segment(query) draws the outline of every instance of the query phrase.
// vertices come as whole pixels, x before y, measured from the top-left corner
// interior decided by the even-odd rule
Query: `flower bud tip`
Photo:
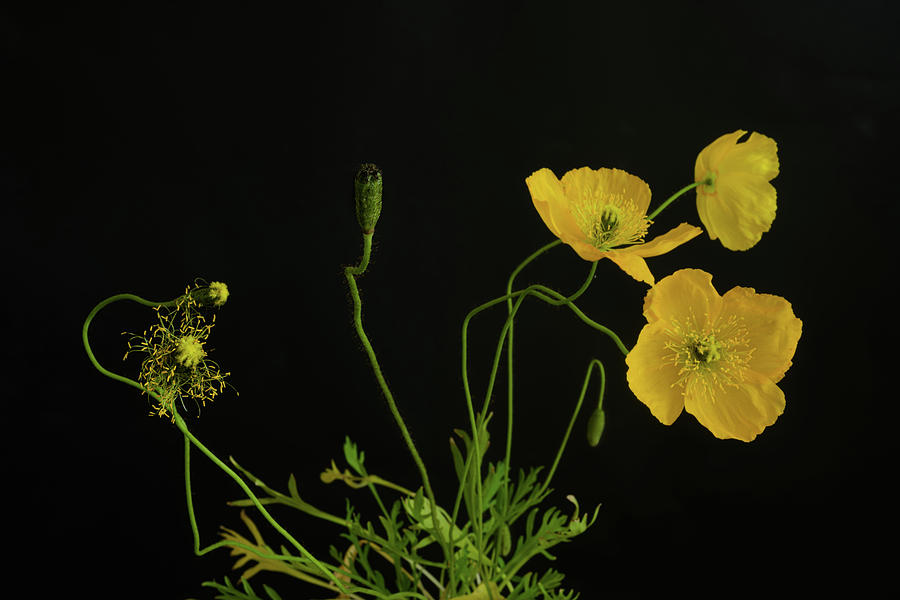
[[[372,233],[380,215],[382,204],[382,172],[375,164],[367,163],[360,166],[355,177],[354,188],[357,220],[364,233]]]

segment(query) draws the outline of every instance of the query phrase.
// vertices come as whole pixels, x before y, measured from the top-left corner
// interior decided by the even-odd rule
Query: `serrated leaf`
[[[364,452],[358,451],[357,446],[351,441],[349,437],[346,437],[343,448],[344,456],[348,465],[352,467],[355,471],[361,475],[366,475],[363,467],[365,456]]]
[[[255,593],[252,588],[247,579],[242,579],[241,581],[243,585],[244,591],[249,594],[251,594],[255,596]]]
[[[450,440],[451,452],[454,464],[454,467],[459,481],[462,482],[465,475],[465,463],[459,448],[451,436]]]

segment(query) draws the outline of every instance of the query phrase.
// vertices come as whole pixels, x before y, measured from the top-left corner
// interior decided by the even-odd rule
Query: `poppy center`
[[[638,210],[633,201],[620,194],[605,193],[603,198],[589,195],[579,201],[572,202],[571,209],[575,221],[584,236],[584,240],[601,251],[606,251],[621,246],[642,243],[649,223],[643,212]]]
[[[601,210],[598,218],[594,221],[590,237],[594,245],[599,248],[606,246],[616,237],[620,222],[620,213],[619,209],[611,205],[605,205]]]
[[[710,334],[695,341],[690,347],[691,356],[697,363],[704,364],[708,364],[721,359],[721,354],[722,344],[716,340],[714,335]]]

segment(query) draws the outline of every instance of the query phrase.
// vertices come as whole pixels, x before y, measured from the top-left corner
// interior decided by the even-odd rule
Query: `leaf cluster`
[[[597,516],[580,515],[576,501],[574,515],[568,515],[553,506],[542,510],[539,506],[552,491],[540,482],[540,468],[519,471],[513,482],[503,461],[488,464],[483,477],[476,477],[476,466],[485,452],[465,431],[457,431],[463,447],[451,439],[451,451],[460,489],[452,511],[431,504],[420,487],[414,492],[366,471],[365,454],[347,437],[342,452],[347,468],[340,470],[334,462],[322,474],[323,483],[341,481],[353,489],[369,489],[381,513],[373,520],[365,520],[347,498],[345,514],[341,517],[324,512],[301,499],[294,475],[289,476],[286,494],[273,489],[232,460],[233,464],[258,487],[269,495],[259,497],[262,504],[281,504],[342,526],[344,546],[330,546],[328,567],[350,591],[350,598],[444,600],[451,598],[486,600],[574,600],[578,594],[562,590],[563,574],[551,569],[539,574],[526,568],[538,556],[553,561],[551,549],[583,532]],[[241,513],[253,540],[224,527],[222,537],[243,546],[232,548],[232,554],[240,557],[234,568],[249,565],[240,579],[243,583],[261,571],[279,572],[330,589],[335,589],[312,565],[281,547],[279,555],[266,545],[254,523]],[[236,599],[249,592],[234,591],[214,582],[205,582]],[[243,507],[252,505],[249,500],[236,500],[228,504]],[[385,489],[396,496],[387,503],[383,497]],[[497,587],[487,589],[481,582],[493,581]],[[463,506],[467,519],[459,517]],[[486,421],[482,440],[487,440]]]

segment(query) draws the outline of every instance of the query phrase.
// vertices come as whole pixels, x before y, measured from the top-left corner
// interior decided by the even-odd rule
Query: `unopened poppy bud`
[[[592,414],[589,420],[587,430],[587,436],[588,442],[591,447],[594,447],[598,445],[603,433],[605,426],[605,413],[599,406]]]
[[[202,306],[210,306],[218,308],[225,304],[229,296],[229,291],[227,285],[222,282],[217,282],[213,281],[208,287],[201,288],[193,292],[194,299]]]
[[[382,172],[375,164],[367,163],[360,166],[355,178],[355,199],[357,219],[363,233],[372,233],[380,215],[382,204]]]

